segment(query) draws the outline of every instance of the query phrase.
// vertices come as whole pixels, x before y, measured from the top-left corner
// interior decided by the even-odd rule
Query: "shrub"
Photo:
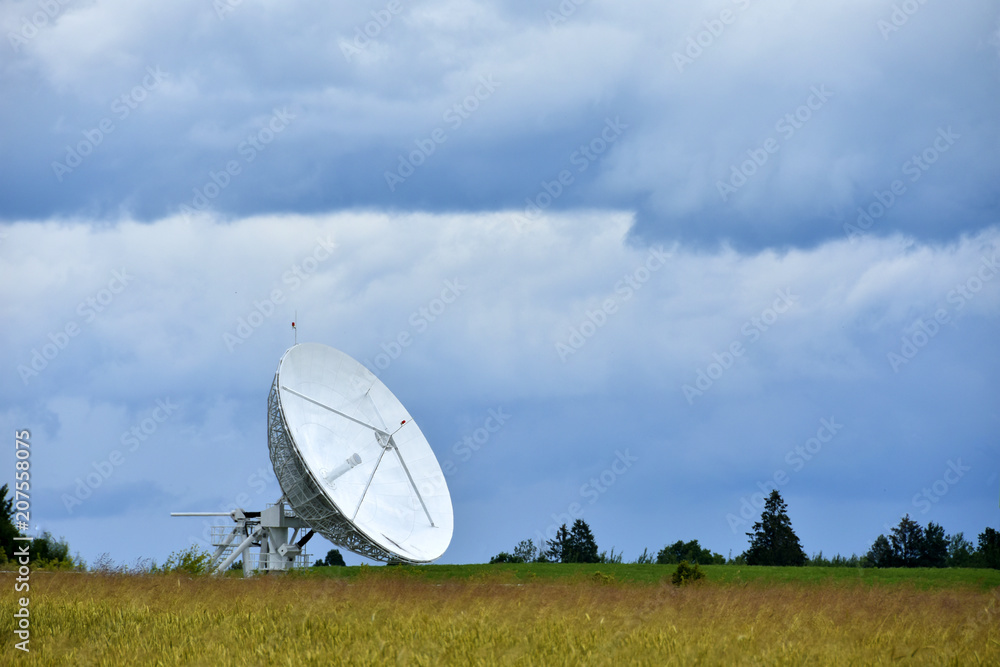
[[[312,565],[317,566],[347,566],[342,555],[338,549],[333,549],[328,551],[327,556],[323,559],[317,561]]]
[[[601,552],[598,557],[598,563],[615,564],[621,564],[623,561],[623,556],[621,552],[616,554],[613,547],[610,554],[610,555],[605,551]]]
[[[726,560],[721,554],[714,553],[708,549],[702,548],[697,539],[685,543],[680,540],[671,545],[666,546],[657,553],[656,564],[675,564],[685,561],[689,563],[712,564],[725,564]]]
[[[686,561],[681,561],[672,575],[672,582],[675,586],[679,586],[697,581],[705,577],[705,574],[699,568],[697,563],[692,566]]]
[[[178,573],[184,573],[193,576],[206,574],[211,557],[207,552],[195,545],[191,545],[187,549],[174,552],[168,557],[163,566],[159,571],[167,574]]]
[[[608,584],[612,584],[616,583],[616,579],[613,574],[603,573],[599,571],[595,571],[592,575],[592,580],[596,583],[604,585]]]
[[[644,548],[643,553],[632,563],[637,564],[651,564],[655,562],[653,556],[648,553],[648,549]]]
[[[489,564],[506,563],[521,563],[525,562],[523,558],[519,556],[512,555],[506,552],[501,552],[489,560]]]

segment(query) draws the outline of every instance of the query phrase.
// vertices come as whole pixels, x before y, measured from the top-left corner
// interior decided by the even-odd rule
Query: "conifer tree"
[[[937,567],[942,568],[947,566],[948,558],[948,539],[942,526],[933,522],[929,522],[924,532],[921,553],[917,563],[921,567]]]
[[[787,565],[800,566],[806,563],[806,554],[793,530],[787,512],[787,506],[775,488],[766,501],[760,521],[753,525],[753,532],[746,535],[751,538],[750,547],[744,555],[748,565]]]
[[[4,484],[0,489],[0,548],[5,553],[6,559],[12,559],[15,547],[13,538],[20,535],[12,520],[14,512],[13,505],[14,500],[13,495],[9,498],[7,497],[9,490],[8,484]]]
[[[546,562],[554,562],[558,563],[567,562],[573,562],[567,559],[571,554],[570,533],[565,523],[558,529],[554,538],[548,542],[549,546],[544,552]]]
[[[896,561],[896,566],[903,567],[916,567],[919,563],[924,550],[924,532],[922,527],[907,514],[901,520],[898,526],[892,529],[889,539],[892,546]]]
[[[577,519],[570,530],[565,523],[559,528],[554,538],[548,542],[549,546],[544,552],[544,560],[549,562],[572,563],[580,562],[585,563],[596,563],[601,561],[595,539],[587,523],[581,519]]]
[[[977,556],[980,566],[989,568],[1000,569],[1000,532],[988,526],[978,537],[978,545]]]
[[[600,562],[597,543],[587,523],[581,519],[576,519],[570,532],[570,560],[565,562],[596,563]]]
[[[866,556],[870,564],[875,567],[882,568],[894,567],[897,566],[896,559],[893,549],[889,541],[884,534],[880,534],[873,543]]]

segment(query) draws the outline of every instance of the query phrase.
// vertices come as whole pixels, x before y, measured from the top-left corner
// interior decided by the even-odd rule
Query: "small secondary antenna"
[[[294,334],[294,342],[297,346],[297,329],[296,325],[297,315],[297,311],[295,311],[294,316],[294,318],[292,322],[292,327]]]

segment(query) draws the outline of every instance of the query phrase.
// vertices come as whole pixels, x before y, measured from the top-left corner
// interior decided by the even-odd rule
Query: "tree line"
[[[662,548],[654,556],[646,549],[631,563],[646,564],[724,564],[814,566],[895,567],[960,567],[1000,569],[1000,532],[988,526],[973,545],[961,532],[948,536],[941,525],[930,521],[925,528],[906,514],[888,536],[880,534],[866,554],[859,556],[825,558],[822,553],[807,557],[792,527],[785,503],[777,490],[773,490],[765,503],[760,521],[753,524],[747,550],[735,557],[726,557],[701,546],[697,539],[686,542],[679,540]],[[582,519],[576,519],[570,528],[563,523],[553,539],[537,545],[530,539],[523,540],[510,552],[501,552],[492,558],[489,563],[623,563],[623,554],[614,552],[600,551],[590,526]],[[83,568],[84,564],[80,557],[70,557],[68,543],[45,532],[31,541],[29,550],[33,564],[61,568]],[[0,487],[0,566],[14,558],[15,537],[20,535],[13,522],[13,502],[6,484]],[[345,565],[341,553],[335,549],[314,565]]]
[[[75,568],[80,561],[70,556],[68,543],[64,540],[55,538],[46,531],[30,541],[28,550],[31,563],[35,565],[59,568]],[[9,485],[5,483],[0,489],[0,566],[5,566],[9,563],[19,564],[14,554],[16,547],[25,545],[22,540],[17,546],[14,538],[22,536],[13,522],[13,496],[8,497]]]
[[[735,557],[725,557],[701,546],[697,539],[686,542],[680,540],[664,547],[653,557],[646,548],[633,563],[677,564],[684,562],[695,564],[733,564],[790,566],[917,567],[964,567],[1000,569],[1000,532],[988,526],[978,537],[978,544],[972,544],[961,532],[947,536],[942,526],[931,521],[925,528],[906,514],[888,536],[879,535],[865,555],[845,557],[838,554],[831,559],[825,558],[821,552],[810,558],[806,554],[792,526],[785,503],[777,490],[773,490],[766,501],[759,521],[753,524],[747,550]],[[523,540],[510,552],[501,552],[492,558],[489,563],[623,563],[622,555],[599,550],[591,529],[583,519],[576,519],[571,528],[564,524],[559,528],[554,539],[535,545],[532,539]]]

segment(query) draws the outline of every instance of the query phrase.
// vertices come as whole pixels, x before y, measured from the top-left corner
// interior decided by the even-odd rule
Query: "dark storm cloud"
[[[237,3],[67,3],[30,38],[17,40],[35,3],[8,3],[2,15],[7,38],[0,120],[5,129],[0,210],[6,219],[79,214],[116,219],[125,212],[148,221],[183,209],[209,208],[233,217],[264,211],[316,212],[346,207],[437,210],[529,209],[540,200],[552,209],[611,206],[639,213],[638,234],[713,243],[727,238],[740,246],[807,245],[846,234],[844,226],[862,221],[876,235],[897,231],[936,240],[996,222],[998,93],[997,8],[982,3],[955,10],[939,3],[915,4],[911,13],[894,13],[894,4],[850,2],[823,8],[796,2],[735,0],[668,8],[646,2],[531,5],[523,3],[399,2],[343,7],[314,2],[284,5],[248,1]],[[613,143],[600,136],[609,119],[624,127]],[[278,113],[280,132],[268,127]]]

